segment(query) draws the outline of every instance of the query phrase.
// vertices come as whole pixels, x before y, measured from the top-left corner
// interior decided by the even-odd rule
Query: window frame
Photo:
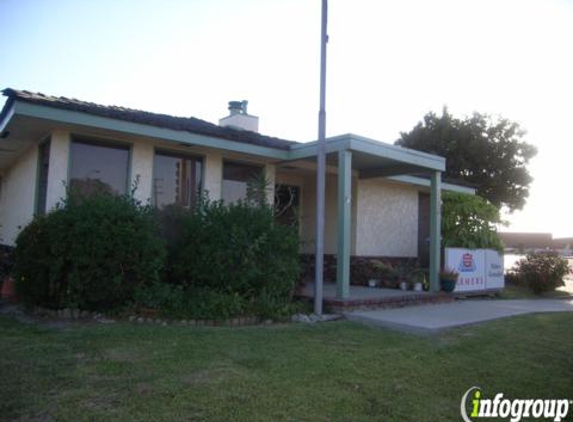
[[[154,147],[153,152],[153,156],[151,168],[151,190],[150,194],[151,202],[154,208],[159,209],[154,198],[154,185],[156,177],[155,158],[157,155],[161,155],[169,157],[199,161],[201,164],[199,190],[198,194],[200,195],[204,193],[205,173],[205,158],[203,155],[191,153],[187,151],[176,150],[160,147]],[[187,207],[184,204],[183,207]]]
[[[225,180],[232,180],[230,179],[225,179],[225,165],[228,164],[243,166],[246,166],[259,169],[261,173],[261,175],[265,176],[265,165],[260,163],[256,163],[245,161],[230,159],[223,159],[221,169],[221,200],[226,204],[228,203],[223,196],[223,187]],[[248,181],[244,182],[248,184]],[[241,199],[246,199],[245,197]],[[229,203],[233,203],[233,201]]]
[[[68,157],[67,186],[71,187],[72,157],[72,148],[74,143],[121,150],[126,150],[128,153],[127,160],[126,179],[126,183],[124,192],[120,192],[119,195],[126,195],[130,193],[130,188],[132,184],[132,170],[133,148],[133,143],[111,139],[87,136],[83,135],[73,134],[70,137]]]

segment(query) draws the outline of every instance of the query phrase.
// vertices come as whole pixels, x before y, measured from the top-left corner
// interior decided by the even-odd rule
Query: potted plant
[[[423,290],[423,284],[424,276],[422,273],[418,273],[413,279],[413,290],[419,292]]]
[[[445,268],[440,271],[439,275],[441,290],[445,292],[450,293],[454,291],[458,279],[459,273],[453,269],[449,268]]]
[[[403,262],[396,266],[394,273],[399,281],[399,288],[402,290],[416,290],[416,284],[419,280],[418,273],[419,269],[415,268],[415,264],[411,261]]]
[[[392,266],[385,263],[379,260],[371,260],[372,272],[372,276],[376,276],[377,285],[381,285],[384,287],[390,287],[391,283],[396,277],[396,273]]]

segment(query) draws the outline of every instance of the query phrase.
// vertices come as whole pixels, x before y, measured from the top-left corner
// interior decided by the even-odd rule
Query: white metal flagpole
[[[321,315],[323,310],[323,277],[324,255],[325,186],[325,141],[326,119],[325,102],[326,80],[326,49],[328,40],[327,27],[327,21],[328,5],[327,0],[322,0],[321,27],[321,55],[320,78],[320,106],[318,124],[317,178],[316,229],[315,272],[314,307],[314,314]]]

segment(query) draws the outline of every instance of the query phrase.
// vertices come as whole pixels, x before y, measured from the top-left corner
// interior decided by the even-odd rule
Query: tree
[[[442,242],[444,247],[459,247],[473,249],[493,249],[503,252],[503,245],[497,233],[496,225],[502,222],[497,208],[479,196],[460,193],[446,192],[443,196],[442,219]]]
[[[470,117],[463,119],[454,118],[444,106],[441,117],[432,112],[425,115],[423,121],[418,123],[410,132],[402,132],[396,144],[405,147],[440,155],[446,158],[446,170],[444,177],[453,181],[464,181],[476,187],[478,194],[500,209],[504,205],[510,212],[522,209],[529,194],[529,186],[533,179],[526,166],[538,151],[534,146],[523,141],[526,132],[516,123],[502,117],[494,118],[485,114],[475,113]]]

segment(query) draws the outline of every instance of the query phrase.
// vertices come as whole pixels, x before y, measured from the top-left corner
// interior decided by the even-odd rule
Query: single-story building
[[[218,125],[191,117],[178,117],[5,88],[6,102],[0,114],[0,243],[12,245],[21,229],[37,214],[49,212],[66,194],[66,186],[87,190],[96,188],[124,194],[138,180],[135,196],[158,207],[174,204],[190,206],[198,190],[207,191],[211,199],[233,201],[246,196],[248,182],[254,175],[263,174],[270,182],[268,199],[282,208],[279,218],[296,218],[303,241],[301,253],[314,254],[317,142],[299,143],[258,134],[258,118],[247,113],[246,102],[229,102],[230,115],[220,120]],[[442,189],[472,193],[472,189],[442,182],[441,175],[445,168],[445,158],[396,146],[352,134],[347,134],[326,139],[327,160],[325,234],[325,254],[337,257],[337,293],[340,298],[348,297],[351,257],[419,258],[429,266],[432,289],[438,289],[437,273],[440,263],[440,196]]]
[[[500,232],[499,236],[507,253],[517,252],[540,251],[553,249],[554,245],[553,237],[551,233],[540,233],[508,232]]]

